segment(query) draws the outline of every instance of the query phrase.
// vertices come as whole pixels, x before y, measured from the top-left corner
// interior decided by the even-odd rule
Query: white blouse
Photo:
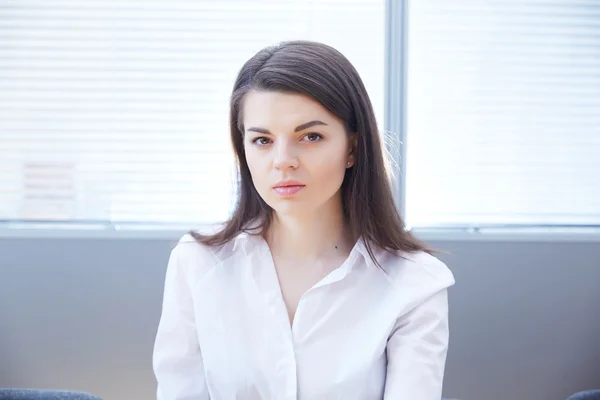
[[[153,365],[158,384],[157,396],[158,400],[282,400],[286,399],[327,400],[341,399],[346,400],[440,400],[448,342],[448,311],[447,288],[455,283],[453,276],[445,264],[427,253],[406,254],[406,259],[374,247],[381,269],[372,262],[362,239],[357,242],[347,260],[304,294],[300,301],[291,327],[268,245],[262,237],[243,233],[219,250],[196,243],[190,235],[185,235],[171,253],[166,274],[162,312],[154,348]]]

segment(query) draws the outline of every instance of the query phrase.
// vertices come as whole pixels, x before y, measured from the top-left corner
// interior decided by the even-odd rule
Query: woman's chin
[[[276,204],[275,207],[271,207],[274,209],[276,215],[280,216],[291,217],[300,217],[309,214],[310,209],[307,205],[300,202],[287,202],[284,204]]]

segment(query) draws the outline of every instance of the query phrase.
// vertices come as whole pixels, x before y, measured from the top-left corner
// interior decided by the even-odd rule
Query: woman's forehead
[[[289,129],[291,127],[295,128],[300,125],[312,121],[320,121],[329,126],[335,126],[339,124],[336,117],[331,114],[328,110],[315,100],[305,95],[290,93],[258,91],[250,91],[244,100],[244,126],[247,128],[251,126],[257,126],[266,128],[273,125],[280,125]]]

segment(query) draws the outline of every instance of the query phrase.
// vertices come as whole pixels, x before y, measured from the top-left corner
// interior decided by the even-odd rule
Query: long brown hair
[[[230,133],[239,168],[237,199],[235,208],[230,218],[216,234],[206,235],[195,232],[189,232],[199,243],[216,246],[225,244],[242,232],[248,231],[250,222],[259,221],[258,231],[261,235],[268,230],[272,220],[272,209],[262,199],[253,185],[244,150],[243,103],[245,95],[251,90],[273,91],[306,95],[316,100],[344,123],[346,132],[356,138],[354,151],[355,159],[353,167],[346,170],[341,189],[344,214],[353,237],[362,237],[373,261],[377,264],[371,245],[373,244],[389,251],[407,252],[430,251],[407,230],[395,206],[390,183],[385,165],[384,152],[372,105],[360,76],[346,57],[329,45],[308,41],[289,41],[261,50],[244,64],[237,76],[230,101]]]

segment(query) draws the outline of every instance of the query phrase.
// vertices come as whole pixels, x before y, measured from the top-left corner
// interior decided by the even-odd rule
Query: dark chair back
[[[600,400],[600,390],[591,390],[587,391],[584,391],[577,393],[570,397],[569,398],[568,400]]]
[[[0,400],[101,400],[101,399],[88,393],[67,391],[49,390],[21,389],[4,389],[0,388]]]

